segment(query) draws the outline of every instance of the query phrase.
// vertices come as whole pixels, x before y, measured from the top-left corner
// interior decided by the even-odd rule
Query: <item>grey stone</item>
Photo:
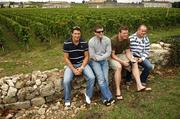
[[[19,102],[20,101],[24,101],[25,99],[30,100],[28,99],[32,99],[36,96],[40,94],[39,93],[38,90],[37,90],[32,87],[27,87],[20,89],[17,94]]]
[[[30,101],[26,101],[24,102],[19,102],[8,104],[6,104],[4,105],[5,109],[23,109],[31,107]]]
[[[7,84],[3,84],[1,87],[1,88],[3,91],[7,91],[9,87]]]
[[[46,102],[53,102],[51,101],[55,100],[53,95],[45,97]]]
[[[11,87],[14,87],[14,84],[12,80],[6,80],[7,84]]]
[[[162,46],[159,44],[152,43],[150,46],[151,49],[162,49]]]
[[[33,71],[32,74],[32,80],[36,80],[38,75],[42,74],[41,73],[40,71]]]
[[[27,88],[26,89],[26,97],[25,97],[27,100],[32,99],[36,96],[39,95],[39,92],[35,89],[33,87],[29,87]]]
[[[41,85],[41,81],[42,80],[38,79],[35,81],[37,86]]]
[[[24,101],[26,96],[26,88],[22,88],[18,91],[17,96],[19,101]]]
[[[40,87],[40,95],[44,97],[47,96],[53,95],[55,92],[53,85],[53,84],[54,83],[50,82],[47,84],[42,84]]]
[[[39,97],[35,98],[31,100],[31,104],[34,106],[40,106],[44,104],[45,104],[45,99],[42,97]]]
[[[2,96],[6,96],[7,95],[7,91],[3,91],[2,89]]]
[[[41,73],[43,74],[37,75],[37,79],[38,79],[43,82],[44,81],[48,78],[47,74]]]
[[[4,83],[4,81],[1,77],[0,79],[0,85],[1,87]]]
[[[38,114],[42,115],[45,114],[46,108],[41,108],[38,110]]]
[[[26,83],[27,86],[31,86],[35,85],[35,81],[33,80],[28,80]]]
[[[63,86],[63,82],[62,81],[64,80],[60,79],[55,80],[53,81],[55,89],[56,92],[57,90],[57,92],[62,90],[63,88],[62,84]]]
[[[15,86],[18,90],[19,89],[24,87],[26,82],[24,80],[20,80],[16,82]]]
[[[4,108],[4,104],[1,104],[0,102],[0,110],[3,110]]]
[[[16,96],[17,90],[16,88],[12,87],[10,87],[8,91],[7,96],[12,97]]]
[[[14,77],[12,77],[12,82],[15,83],[17,82],[18,79],[19,81],[20,77],[18,76]]]
[[[3,99],[3,103],[7,104],[8,103],[13,103],[17,102],[17,98],[15,97],[5,96]]]

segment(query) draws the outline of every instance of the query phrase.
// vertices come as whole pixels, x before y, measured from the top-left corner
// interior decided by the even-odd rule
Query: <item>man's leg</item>
[[[146,59],[141,63],[139,64],[144,68],[141,74],[140,79],[141,77],[141,82],[144,83],[146,83],[147,79],[148,76],[150,72],[153,68],[152,64],[150,63],[148,59]]]
[[[103,99],[101,100],[105,101],[106,99],[106,101],[110,99],[111,97],[112,99],[112,95],[107,84],[106,79],[105,81],[104,76],[100,62],[101,61],[95,62],[97,61],[90,61],[90,64],[93,69],[94,72],[98,81],[98,82],[101,92]]]
[[[132,73],[136,81],[137,87],[137,89],[138,91],[145,88],[146,87],[142,86],[140,79],[140,75],[138,65],[137,63],[133,63],[132,66]]]
[[[64,88],[64,95],[65,103],[68,102],[70,103],[71,99],[71,82],[73,79],[74,75],[71,69],[67,66],[64,73],[64,78],[63,82]]]
[[[121,78],[122,65],[118,62],[112,59],[110,59],[109,64],[110,62],[110,67],[115,71],[114,75],[116,90],[116,95],[119,96],[121,95],[120,87],[121,81],[122,76]]]
[[[92,97],[93,93],[94,86],[95,78],[94,74],[90,66],[88,65],[87,64],[83,70],[83,74],[86,78],[87,81],[86,94],[90,99]]]

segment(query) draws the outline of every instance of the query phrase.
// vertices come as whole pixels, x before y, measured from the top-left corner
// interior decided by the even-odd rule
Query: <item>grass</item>
[[[29,73],[33,71],[34,70],[46,70],[54,68],[57,68],[62,69],[64,65],[63,58],[62,43],[61,43],[56,39],[55,41],[53,38],[51,47],[45,43],[41,43],[37,40],[31,38],[31,42],[32,46],[30,51],[24,51],[22,47],[19,46],[23,44],[20,44],[17,39],[14,35],[13,33],[9,32],[5,29],[4,34],[6,35],[4,35],[6,39],[5,46],[7,46],[6,52],[2,52],[1,48],[0,51],[0,77],[12,75],[19,73]],[[150,31],[149,35],[151,42],[156,42],[162,39],[165,39],[171,36],[180,34],[180,27],[176,26],[178,27],[173,27],[168,30],[167,29],[161,30]],[[110,37],[113,35],[107,35]],[[106,33],[109,34],[111,33]]]
[[[163,76],[160,77],[156,75],[153,80],[150,81],[150,85],[154,91],[150,92],[143,92],[139,93],[132,89],[129,91],[123,89],[123,93],[124,99],[125,100],[116,102],[113,106],[109,107],[105,107],[105,106],[101,104],[94,106],[96,107],[91,107],[91,109],[87,111],[79,113],[76,119],[179,119],[180,115],[179,111],[180,105],[180,99],[179,101],[180,93],[180,72],[179,74],[180,68],[178,68],[178,70],[176,74],[165,74],[164,73],[165,77]]]

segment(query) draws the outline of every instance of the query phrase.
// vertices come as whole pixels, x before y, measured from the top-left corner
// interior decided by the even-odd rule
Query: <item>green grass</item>
[[[161,40],[165,40],[169,38],[170,36],[179,35],[180,35],[180,26],[175,26],[177,27],[165,28],[167,29],[157,30],[157,29],[153,31],[149,31],[149,37],[151,41],[152,42],[156,42]]]
[[[150,85],[154,91],[150,92],[143,92],[139,93],[134,91],[134,89],[129,90],[131,91],[125,91],[127,90],[123,89],[123,93],[124,99],[123,101],[116,102],[114,106],[108,107],[103,106],[105,105],[100,104],[94,107],[87,111],[79,113],[79,115],[75,118],[78,119],[179,119],[180,115],[179,111],[180,107],[180,99],[179,101],[180,93],[180,73],[176,74],[174,75],[176,76],[169,76],[163,77],[155,76],[154,80],[150,80]]]

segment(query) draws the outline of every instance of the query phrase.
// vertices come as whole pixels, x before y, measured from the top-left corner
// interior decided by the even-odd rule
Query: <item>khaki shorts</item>
[[[121,65],[120,64],[118,61],[117,61],[111,58],[109,60],[109,64],[110,68],[114,69],[114,70]],[[125,54],[119,54],[115,55],[119,57],[118,58],[124,61],[129,62],[129,60],[126,56]],[[131,66],[130,65],[128,66],[124,66],[122,67],[129,71],[131,71]]]

